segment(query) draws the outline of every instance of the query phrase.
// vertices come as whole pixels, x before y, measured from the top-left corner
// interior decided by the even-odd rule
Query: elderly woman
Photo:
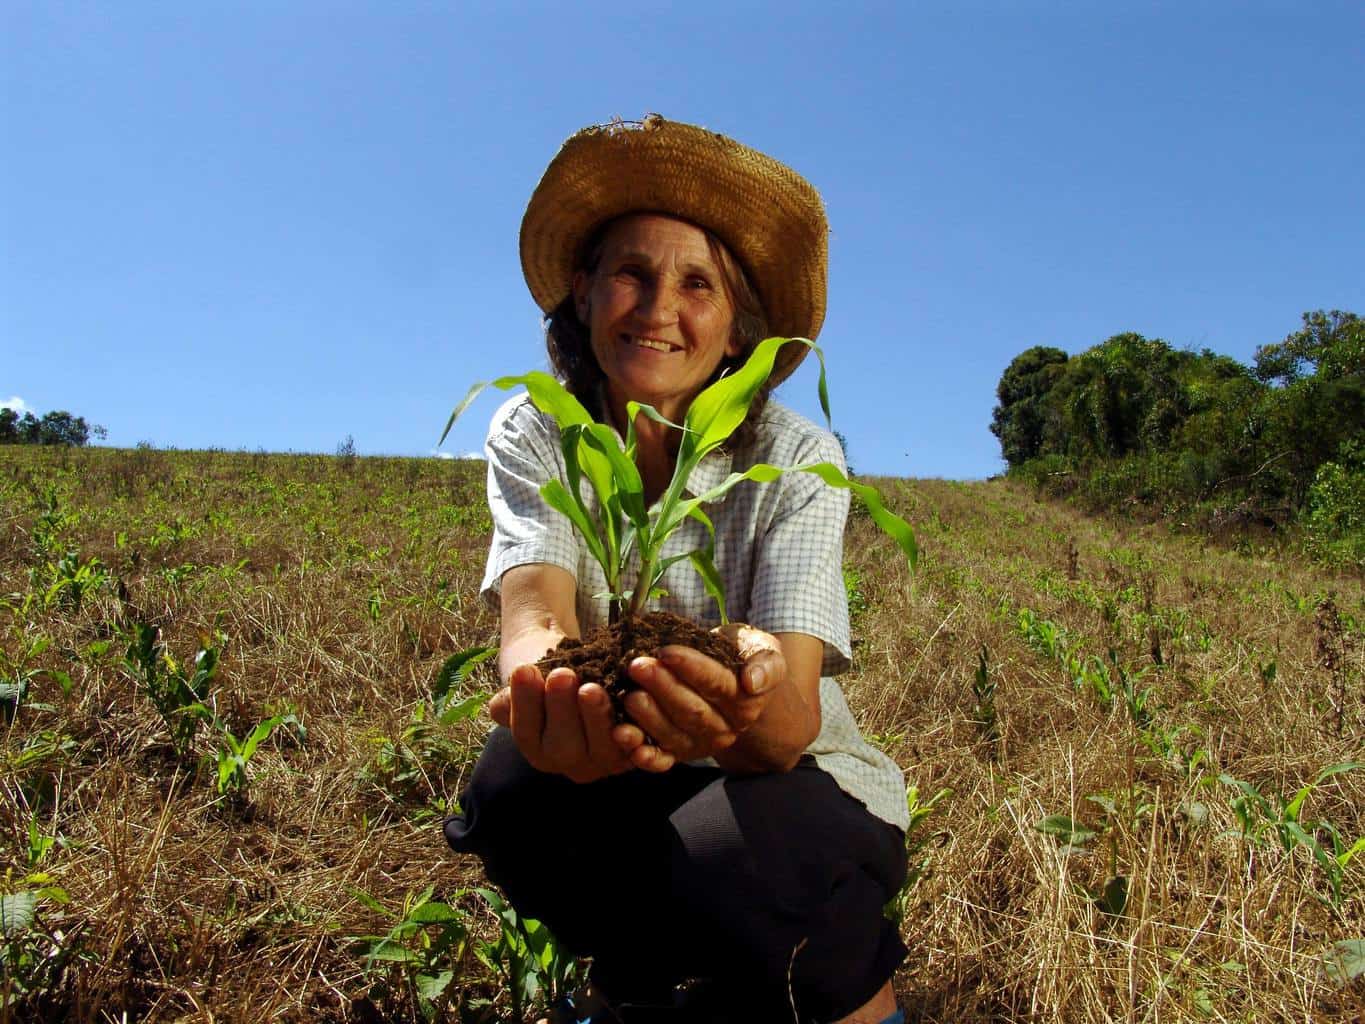
[[[534,664],[563,638],[579,636],[607,620],[606,581],[566,520],[543,504],[539,485],[565,474],[556,425],[520,395],[496,412],[486,445],[494,534],[483,588],[502,612],[501,690],[489,704],[495,727],[445,835],[456,851],[475,853],[522,914],[544,920],[571,951],[592,957],[591,982],[569,1019],[612,1020],[881,1022],[899,1020],[889,979],[907,951],[881,910],[905,878],[903,782],[896,765],[861,739],[834,676],[850,664],[848,613],[840,566],[848,497],[807,474],[788,474],[772,485],[741,484],[708,510],[716,531],[715,560],[724,582],[744,661],[740,676],[692,648],[670,646],[630,664],[636,683],[619,722],[605,690],[562,668],[543,675]],[[549,356],[557,374],[599,420],[626,434],[628,402],[647,403],[678,424],[700,390],[737,365],[769,333],[815,338],[824,315],[828,225],[812,185],[789,168],[726,137],[652,115],[642,123],[590,127],[567,140],[530,199],[521,229],[521,257],[530,291],[546,315]],[[835,437],[777,404],[762,393],[727,447],[707,457],[688,481],[693,494],[749,465],[843,460]],[[673,474],[680,433],[641,415],[635,424],[639,467],[650,502],[661,494]],[[685,561],[670,568],[656,606],[708,625],[719,620],[716,607]],[[806,347],[784,346],[772,383],[791,373]]]

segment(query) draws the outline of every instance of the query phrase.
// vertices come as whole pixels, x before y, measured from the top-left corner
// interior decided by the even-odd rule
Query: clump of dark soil
[[[732,670],[738,678],[743,663],[735,643],[728,637],[708,630],[691,621],[668,612],[647,612],[594,630],[582,639],[566,638],[537,665],[545,676],[554,668],[567,667],[575,670],[581,682],[597,682],[607,690],[619,715],[623,696],[638,687],[628,674],[628,666],[635,657],[656,655],[661,648],[671,645],[690,647],[714,659]]]

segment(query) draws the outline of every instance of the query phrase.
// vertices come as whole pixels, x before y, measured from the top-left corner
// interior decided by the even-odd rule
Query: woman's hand
[[[624,705],[634,723],[619,727],[622,740],[632,747],[628,755],[631,764],[647,771],[666,771],[677,762],[723,755],[759,722],[774,695],[788,683],[787,662],[779,638],[747,625],[731,624],[717,630],[735,640],[744,663],[740,677],[713,659],[687,647],[671,646],[661,649],[657,658],[641,657],[631,663],[629,673],[641,689],[626,695]],[[644,743],[647,734],[655,745]]]
[[[556,668],[545,678],[534,664],[515,667],[506,686],[489,701],[488,709],[493,720],[509,728],[525,759],[539,771],[560,774],[582,784],[632,770],[631,750],[643,743],[643,738],[624,732],[625,727],[617,725],[608,694],[599,684],[581,684],[572,669]]]

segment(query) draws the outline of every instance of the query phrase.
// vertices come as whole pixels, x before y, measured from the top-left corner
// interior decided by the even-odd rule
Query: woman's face
[[[608,229],[596,271],[577,273],[574,282],[575,307],[581,320],[589,327],[591,346],[605,377],[611,408],[622,417],[627,400],[652,405],[663,415],[679,423],[694,396],[706,385],[725,355],[738,355],[738,346],[732,339],[733,307],[719,266],[712,255],[705,233],[694,225],[662,215],[640,214],[621,218]]]

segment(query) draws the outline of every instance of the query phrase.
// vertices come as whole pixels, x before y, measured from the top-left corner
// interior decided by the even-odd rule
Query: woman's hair
[[[606,421],[606,410],[599,407],[600,385],[605,378],[591,347],[588,327],[578,317],[572,291],[545,317],[546,341],[549,358],[554,372],[597,420]],[[756,293],[739,263],[724,244],[709,230],[702,228],[713,259],[719,268],[733,310],[732,339],[737,343],[738,355],[724,357],[707,385],[743,365],[759,342],[769,335],[768,323]],[[595,273],[602,257],[606,236],[619,218],[602,223],[591,232],[579,247],[574,264],[575,272]],[[752,441],[772,387],[765,382],[755,396],[744,420],[728,441],[729,447],[741,447]]]

